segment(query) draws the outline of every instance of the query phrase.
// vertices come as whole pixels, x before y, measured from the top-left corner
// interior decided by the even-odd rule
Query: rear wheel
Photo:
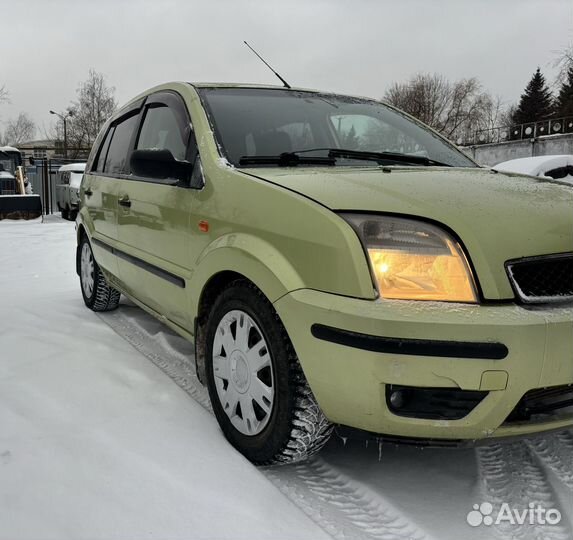
[[[286,463],[304,460],[321,449],[330,437],[332,426],[320,409],[303,373],[289,338],[272,305],[256,287],[245,281],[237,281],[224,290],[215,301],[206,328],[206,366],[207,384],[216,417],[225,435],[232,445],[253,462],[259,464]]]
[[[120,292],[109,285],[95,260],[90,244],[86,236],[83,236],[79,248],[79,260],[80,280],[83,299],[86,306],[94,311],[109,311],[117,308],[120,297]]]
[[[63,209],[61,209],[61,217],[66,220],[69,220],[69,212],[67,208],[67,207]]]

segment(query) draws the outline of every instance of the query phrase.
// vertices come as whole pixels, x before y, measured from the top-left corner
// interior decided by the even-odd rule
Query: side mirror
[[[188,182],[192,173],[193,166],[190,162],[177,160],[169,150],[165,149],[145,149],[141,150],[135,150],[131,155],[130,162],[132,172],[138,176],[160,179],[176,179],[184,182]]]

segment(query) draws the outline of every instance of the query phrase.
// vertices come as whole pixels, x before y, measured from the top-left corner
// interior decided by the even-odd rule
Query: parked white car
[[[76,163],[61,166],[58,170],[56,177],[56,189],[57,205],[62,214],[62,218],[69,220],[75,220],[79,206],[79,191],[81,182],[85,168],[86,163]]]
[[[506,161],[494,166],[493,169],[505,172],[512,172],[531,175],[532,176],[543,176],[568,182],[573,184],[573,155],[548,155],[534,157],[517,159]]]

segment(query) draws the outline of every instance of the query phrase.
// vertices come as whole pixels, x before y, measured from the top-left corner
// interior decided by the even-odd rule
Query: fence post
[[[48,188],[47,174],[46,165],[46,159],[42,158],[40,161],[42,168],[42,181],[43,203],[44,213],[46,216],[49,212]]]
[[[48,184],[49,188],[50,208],[50,214],[54,213],[53,212],[52,188],[51,160],[52,159],[47,159],[47,164],[48,164],[47,168],[48,172]]]

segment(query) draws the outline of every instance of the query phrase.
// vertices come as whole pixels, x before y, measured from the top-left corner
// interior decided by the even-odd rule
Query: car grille
[[[573,406],[573,385],[558,386],[532,390],[526,393],[509,416],[505,422],[508,423],[531,420],[533,416],[537,415],[554,413],[565,408]]]
[[[525,303],[538,303],[573,300],[573,254],[562,254],[507,262],[508,273],[514,289],[519,298]]]

